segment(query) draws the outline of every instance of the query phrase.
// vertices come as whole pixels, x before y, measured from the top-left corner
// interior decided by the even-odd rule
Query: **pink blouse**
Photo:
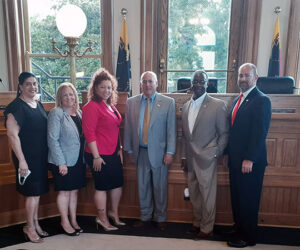
[[[102,100],[100,103],[93,101],[89,101],[82,109],[82,124],[83,130],[87,143],[92,143],[90,142],[96,141],[99,154],[106,155],[111,155],[115,152],[117,145],[119,137],[119,128],[122,121],[121,116],[117,110],[113,105],[111,106],[115,113],[110,110],[106,104]],[[92,153],[86,144],[85,152]]]

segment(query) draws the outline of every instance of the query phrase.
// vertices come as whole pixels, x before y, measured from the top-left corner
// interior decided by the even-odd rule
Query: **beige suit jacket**
[[[213,161],[215,161],[218,156],[222,155],[223,151],[227,145],[229,128],[227,107],[224,101],[212,97],[207,94],[202,104],[197,116],[192,133],[190,132],[188,122],[188,114],[191,103],[191,100],[186,103],[183,107],[182,114],[182,125],[183,129],[182,144],[181,156],[187,159],[188,167],[193,165],[191,164],[195,161],[200,168],[205,169],[209,167]]]

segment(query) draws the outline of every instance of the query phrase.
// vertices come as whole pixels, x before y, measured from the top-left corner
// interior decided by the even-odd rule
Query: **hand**
[[[251,173],[252,171],[253,162],[249,160],[243,160],[242,165],[242,173]]]
[[[121,162],[123,165],[123,152],[121,148],[118,152],[119,157],[120,155]]]
[[[25,161],[20,161],[19,163],[19,167],[18,172],[20,173],[21,177],[23,177],[27,175],[28,170],[28,166],[26,161],[24,160]]]
[[[185,172],[189,171],[188,170],[187,167],[187,163],[186,159],[182,159],[181,162],[181,169]]]
[[[164,156],[164,157],[163,161],[165,165],[170,165],[172,163],[173,159],[173,155],[168,153],[167,152]]]
[[[100,173],[102,166],[103,163],[105,165],[106,164],[104,160],[102,160],[104,159],[100,157],[100,158],[95,159],[94,157],[93,161],[93,165],[94,171],[98,172],[99,171]]]
[[[65,176],[68,172],[68,167],[65,165],[59,165],[59,173],[63,176]]]

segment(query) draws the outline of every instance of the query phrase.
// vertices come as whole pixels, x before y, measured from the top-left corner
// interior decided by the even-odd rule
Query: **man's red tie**
[[[232,114],[231,125],[232,127],[236,116],[236,114],[238,109],[242,98],[243,96],[243,94],[240,94],[239,98],[235,106]]]

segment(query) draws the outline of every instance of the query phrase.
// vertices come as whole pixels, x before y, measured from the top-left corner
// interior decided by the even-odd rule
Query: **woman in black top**
[[[43,242],[42,237],[48,236],[48,233],[42,230],[38,221],[38,210],[40,195],[44,194],[48,192],[48,179],[47,156],[47,115],[41,103],[35,100],[38,89],[38,85],[36,77],[32,73],[24,72],[19,75],[19,82],[17,96],[7,107],[4,113],[6,121],[7,133],[8,138],[13,151],[12,156],[16,171],[16,187],[17,191],[26,197],[25,203],[26,217],[27,225],[22,228],[25,235],[31,242],[38,243]]]

